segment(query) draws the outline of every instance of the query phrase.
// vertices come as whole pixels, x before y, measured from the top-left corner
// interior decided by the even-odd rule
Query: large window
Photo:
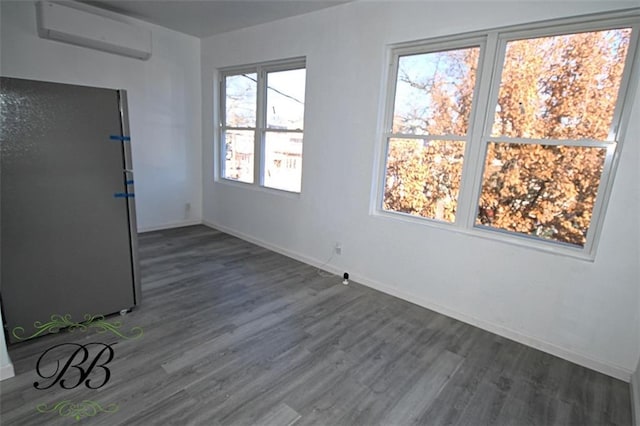
[[[551,250],[589,256],[593,255],[605,202],[608,197],[619,139],[628,118],[622,109],[631,107],[625,93],[630,80],[634,53],[630,47],[636,45],[638,16],[613,20],[542,28],[531,27],[489,32],[455,40],[439,40],[396,47],[392,50],[393,66],[390,77],[385,139],[385,164],[379,205],[382,211],[420,218],[430,222]]]
[[[220,120],[221,178],[292,192],[301,192],[302,164],[303,127],[306,71],[303,59],[225,70],[221,72]]]

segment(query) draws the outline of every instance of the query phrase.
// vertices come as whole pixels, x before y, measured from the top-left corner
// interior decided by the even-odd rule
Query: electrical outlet
[[[334,248],[335,254],[340,255],[342,254],[342,246],[340,242],[336,242]]]

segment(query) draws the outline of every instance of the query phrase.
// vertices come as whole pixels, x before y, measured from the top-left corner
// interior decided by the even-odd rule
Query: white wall
[[[494,3],[478,2],[358,2],[202,40],[204,191],[204,222],[318,266],[328,259],[335,241],[343,243],[343,253],[327,267],[333,271],[349,271],[355,280],[628,381],[638,359],[640,317],[638,311],[640,190],[639,186],[640,130],[636,119],[627,135],[595,263],[517,247],[490,240],[370,214],[372,181],[381,140],[377,131],[382,92],[386,44],[633,6],[636,2],[540,2],[502,1]],[[215,68],[306,55],[307,73],[303,189],[299,198],[214,181],[213,146],[214,88]],[[633,116],[640,117],[640,94],[636,94]]]
[[[37,36],[35,6],[31,1],[2,1],[1,42],[1,74],[6,76],[128,90],[129,113],[134,165],[138,229],[143,230],[201,221],[201,139],[200,50],[200,40],[191,36],[126,18],[121,18],[152,29],[153,54],[150,60],[142,61],[40,38]],[[185,208],[186,203],[192,204],[189,212]]]

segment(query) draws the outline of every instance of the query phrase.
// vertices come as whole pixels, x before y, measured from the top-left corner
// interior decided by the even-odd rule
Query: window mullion
[[[258,70],[257,100],[256,119],[256,127],[254,145],[254,149],[255,153],[254,158],[254,181],[260,186],[264,186],[264,169],[265,165],[264,158],[264,145],[266,122],[266,99],[267,95],[266,80],[266,72],[263,67],[259,67]]]
[[[498,102],[499,91],[506,51],[506,41],[501,38],[498,32],[493,32],[488,35],[488,46],[490,46],[486,67],[487,75],[483,80],[484,90],[481,95],[486,101],[482,104],[483,110],[482,114],[479,114],[477,123],[479,127],[476,136],[477,143],[473,144],[475,149],[476,156],[473,159],[472,166],[474,170],[471,186],[472,193],[466,225],[470,229],[475,227],[482,188],[482,181],[485,165],[486,155],[492,127],[495,116],[495,109]]]
[[[219,83],[219,101],[218,105],[219,111],[219,118],[217,132],[218,130],[218,140],[219,144],[218,149],[218,155],[219,159],[218,163],[219,171],[218,175],[221,177],[226,178],[226,143],[225,139],[226,113],[226,85],[225,83],[226,75],[221,73],[218,85]]]
[[[484,163],[484,153],[486,149],[486,143],[483,137],[492,112],[491,103],[494,96],[489,96],[493,82],[498,78],[493,74],[499,74],[499,67],[495,65],[500,44],[497,31],[488,34],[485,46],[481,54],[480,68],[476,80],[476,90],[474,94],[474,111],[470,123],[462,175],[462,180],[457,213],[456,223],[465,228],[470,228],[474,227]]]

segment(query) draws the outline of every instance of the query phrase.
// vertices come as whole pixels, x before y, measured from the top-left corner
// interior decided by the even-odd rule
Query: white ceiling
[[[149,22],[198,37],[206,37],[216,34],[252,26],[314,11],[348,2],[352,0],[282,0],[278,1],[266,0],[80,0],[84,3]]]

